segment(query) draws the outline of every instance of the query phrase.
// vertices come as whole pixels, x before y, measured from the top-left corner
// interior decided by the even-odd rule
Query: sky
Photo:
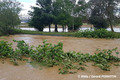
[[[35,6],[36,2],[36,0],[16,0],[19,1],[22,5],[22,9],[23,9],[20,13],[20,15],[25,16],[23,15],[28,15],[28,11],[31,10],[31,6]],[[89,0],[85,0],[87,1]]]
[[[36,0],[16,0],[19,1],[22,5],[22,12],[21,10],[20,15],[28,15],[28,11],[31,10],[31,6],[35,6],[36,2]]]

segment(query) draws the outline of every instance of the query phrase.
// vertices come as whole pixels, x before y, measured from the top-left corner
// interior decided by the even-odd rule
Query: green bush
[[[14,29],[1,23],[0,24],[0,34],[2,35],[6,35],[13,34],[14,33]]]
[[[4,35],[15,34],[22,33],[22,30],[11,28],[13,27],[5,26],[4,24],[0,23],[0,36]]]
[[[12,41],[17,42],[17,46],[16,51],[19,51],[19,54],[21,54],[21,56],[28,56],[32,50],[32,47],[31,47],[22,40],[20,41],[14,40]]]
[[[10,34],[22,34],[24,32],[22,30],[18,29],[12,29],[12,30]]]
[[[88,30],[82,31],[82,30],[75,33],[75,37],[81,37],[94,38],[120,38],[120,35],[117,35],[116,33],[109,31],[108,31],[104,29],[99,29],[92,31],[93,30]]]
[[[12,44],[10,44],[6,41],[2,41],[4,40],[0,41],[0,57],[3,58],[1,57],[5,58],[6,57],[10,57],[13,53],[13,51]]]

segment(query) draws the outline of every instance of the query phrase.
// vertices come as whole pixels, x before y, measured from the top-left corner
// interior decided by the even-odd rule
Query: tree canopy
[[[18,15],[21,9],[20,7],[20,3],[14,0],[15,1],[11,0],[3,0],[1,1],[0,2],[0,31],[3,32],[9,33],[11,31],[9,29],[14,28],[14,26],[19,24],[20,22],[19,16]],[[8,31],[5,30],[7,30],[8,28]]]
[[[0,1],[0,23],[4,24],[6,26],[14,27],[16,25],[20,23],[20,20],[18,15],[21,9],[20,7],[20,3],[16,1],[8,0],[2,0],[4,1]]]
[[[119,16],[120,14],[120,5],[119,7],[120,3],[120,0],[90,0],[88,4],[89,4],[89,8],[91,11],[91,15],[89,19],[90,23],[94,25],[94,27],[99,28],[106,28],[110,26],[112,31],[115,31],[113,29],[113,25],[117,24],[117,22],[119,18],[118,14]]]
[[[87,17],[89,23],[93,24],[96,29],[105,28],[109,27],[110,26],[112,31],[114,31],[113,28],[113,26],[119,23],[120,15],[120,0],[90,0],[87,2],[84,0],[51,0],[37,0],[36,4],[37,6],[38,7],[33,7],[33,11],[30,13],[31,17],[30,25],[35,27],[36,28],[40,31],[43,31],[43,28],[47,26],[49,26],[49,30],[50,32],[51,24],[54,24],[55,26],[55,32],[58,32],[57,27],[57,25],[61,25],[63,27],[63,31],[66,26],[68,26],[68,29],[71,30],[79,30],[79,28],[82,24],[84,20],[87,20]]]
[[[36,28],[40,31],[43,31],[43,29],[45,26],[49,26],[49,31],[50,29],[50,25],[53,24],[55,25],[55,32],[58,32],[57,27],[57,25],[61,25],[63,27],[63,31],[64,31],[64,27],[67,26],[71,27],[75,27],[76,25],[73,24],[76,24],[76,23],[74,19],[77,19],[77,21],[80,21],[77,24],[77,27],[80,27],[82,24],[83,15],[85,18],[85,13],[86,5],[85,0],[79,0],[78,3],[76,1],[78,0],[54,0],[56,1],[50,0],[37,0],[37,4],[36,2],[37,7],[33,7],[33,9],[34,11],[30,13],[30,14],[32,18],[30,22],[30,25],[35,27]],[[77,29],[77,28],[73,28],[76,29]],[[79,18],[79,20],[78,19]]]

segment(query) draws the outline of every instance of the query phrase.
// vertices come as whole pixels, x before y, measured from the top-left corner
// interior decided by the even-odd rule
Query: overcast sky
[[[22,8],[23,9],[20,14],[21,15],[28,15],[28,11],[31,10],[31,6],[35,6],[36,2],[36,0],[16,0],[18,1],[23,5]],[[87,1],[89,0],[85,0]]]
[[[22,5],[22,9],[23,9],[20,14],[21,15],[28,15],[28,11],[31,10],[31,6],[35,6],[36,0],[16,0],[19,1]]]

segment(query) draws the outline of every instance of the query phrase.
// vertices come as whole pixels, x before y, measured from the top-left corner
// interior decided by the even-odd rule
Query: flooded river
[[[6,59],[4,64],[2,64],[2,62],[0,59],[0,80],[120,80],[120,65],[119,67],[113,66],[111,67],[111,71],[104,71],[100,69],[97,67],[92,66],[92,63],[87,63],[88,66],[87,69],[88,70],[82,71],[81,70],[74,74],[65,74],[67,75],[58,74],[58,68],[57,66],[50,68],[45,67],[36,65],[33,66],[32,64],[24,62],[19,62],[19,66],[15,66],[7,60]],[[80,51],[84,53],[88,53],[93,54],[95,52],[96,48],[105,49],[112,49],[118,47],[119,51],[120,49],[120,39],[95,39],[83,38],[65,37],[48,36],[34,35],[10,35],[12,36],[8,36],[2,37],[1,41],[2,39],[6,40],[9,42],[14,42],[12,41],[13,39],[18,40],[23,40],[27,43],[31,45],[38,46],[40,44],[42,44],[42,41],[45,40],[54,44],[57,44],[59,42],[63,42],[64,46],[63,48],[65,52],[70,51],[75,51],[79,52]],[[106,75],[111,76],[109,75],[114,75],[117,77],[111,78],[91,78],[92,75]],[[83,76],[81,79],[81,75],[84,76],[86,75],[87,76],[83,78]],[[16,45],[17,44],[13,44],[14,49]]]
[[[33,31],[37,31],[37,29],[33,28],[23,28],[25,27],[19,29],[24,30],[28,30]],[[83,27],[78,30],[84,30],[82,31],[87,30],[95,30],[90,28],[90,27]],[[120,32],[120,28],[118,27],[114,27],[114,31],[116,32]],[[44,27],[43,32],[49,32],[49,28],[45,28]],[[58,28],[58,32],[62,32],[64,30],[62,28]],[[54,28],[51,28],[51,32],[54,32],[55,31]],[[68,32],[68,28],[66,28],[64,32]],[[106,30],[111,31],[111,28],[107,28]]]

